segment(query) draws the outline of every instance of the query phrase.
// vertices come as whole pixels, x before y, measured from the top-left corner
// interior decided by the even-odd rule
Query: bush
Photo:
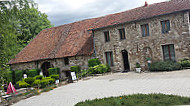
[[[40,80],[44,77],[42,75],[37,75],[37,77],[36,75],[34,79],[37,79],[35,80],[40,79]]]
[[[48,70],[49,76],[57,74],[59,74],[59,70],[61,69],[57,68],[49,68]]]
[[[32,85],[32,83],[36,80],[34,78],[30,77],[26,78],[23,80],[30,85],[31,87]]]
[[[166,71],[179,70],[181,69],[181,65],[172,61],[162,61],[158,62],[154,62],[151,64],[150,65],[150,71]]]
[[[94,58],[96,59],[92,59],[88,60],[88,67],[93,67],[102,63],[98,60],[100,59]]]
[[[23,71],[21,70],[16,70],[15,72],[15,76],[14,79],[15,77],[15,82],[17,82],[21,80],[22,80],[23,76]]]
[[[181,60],[177,63],[181,64],[181,65],[183,68],[190,67],[190,59],[185,59]]]
[[[43,88],[47,86],[49,82],[50,81],[46,79],[42,79],[40,82],[41,86],[41,88]]]
[[[18,84],[20,88],[26,88],[30,86],[29,84],[24,81],[19,81],[15,84]]]
[[[59,78],[59,75],[57,74],[55,75],[51,75],[50,77],[56,80],[60,79]]]
[[[81,74],[83,75],[80,76],[84,77],[88,74],[88,70],[81,70]]]
[[[38,79],[36,80],[32,83],[32,86],[40,86],[40,79]]]
[[[81,70],[80,66],[76,65],[78,66],[71,66],[71,72],[80,73],[81,71]]]
[[[13,82],[13,71],[8,71],[7,76],[7,81],[9,82]]]
[[[38,69],[30,69],[32,70],[28,70],[27,75],[29,77],[36,77],[34,76],[38,75]]]
[[[104,64],[101,64],[93,67],[89,67],[88,70],[89,74],[100,74],[108,72],[110,70],[109,66]]]

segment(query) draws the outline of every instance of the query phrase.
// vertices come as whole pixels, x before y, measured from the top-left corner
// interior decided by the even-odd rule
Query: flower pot
[[[139,73],[141,73],[141,68],[136,68],[136,72]]]

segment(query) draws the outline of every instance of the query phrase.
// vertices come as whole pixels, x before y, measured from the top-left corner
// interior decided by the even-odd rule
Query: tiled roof
[[[13,64],[18,63],[35,61],[45,59],[63,58],[64,57],[82,55],[91,55],[93,52],[93,42],[92,35],[90,29],[96,29],[123,23],[133,21],[144,19],[156,16],[172,13],[184,10],[189,10],[190,8],[190,0],[171,0],[173,1],[153,4],[147,6],[144,6],[133,9],[119,13],[109,15],[97,18],[89,19],[68,24],[43,30],[19,53],[17,54],[15,58],[11,60],[8,64]]]

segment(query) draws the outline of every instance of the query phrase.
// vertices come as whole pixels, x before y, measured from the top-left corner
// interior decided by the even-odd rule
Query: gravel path
[[[88,80],[83,80],[76,83],[69,84],[55,89],[49,92],[40,94],[39,96],[35,96],[21,101],[13,105],[16,106],[72,106],[77,103],[88,99],[102,98],[105,97],[116,96],[132,94],[141,93],[147,94],[148,93],[157,93],[172,94],[177,95],[186,96],[190,97],[190,70],[183,70],[181,71],[166,72],[146,73],[140,73],[142,74],[132,72],[126,73],[117,73],[104,76],[95,77]]]

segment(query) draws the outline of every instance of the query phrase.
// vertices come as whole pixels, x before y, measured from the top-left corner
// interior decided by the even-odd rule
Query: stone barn
[[[112,71],[125,71],[134,70],[136,62],[140,63],[143,70],[147,69],[147,60],[149,57],[152,61],[169,60],[177,61],[184,58],[190,58],[190,0],[173,0],[164,2],[148,5],[147,1],[144,6],[129,10],[119,13],[107,15],[102,17],[84,20],[64,25],[43,30],[19,53],[7,64],[11,64],[12,70],[21,70],[37,68],[41,69],[44,73],[49,67],[59,67],[61,70],[61,76],[63,79],[66,75],[66,73],[70,70],[70,66],[76,65],[80,65],[84,69],[88,69],[88,60],[92,58],[96,58],[100,59],[102,63],[107,64],[111,66]]]

